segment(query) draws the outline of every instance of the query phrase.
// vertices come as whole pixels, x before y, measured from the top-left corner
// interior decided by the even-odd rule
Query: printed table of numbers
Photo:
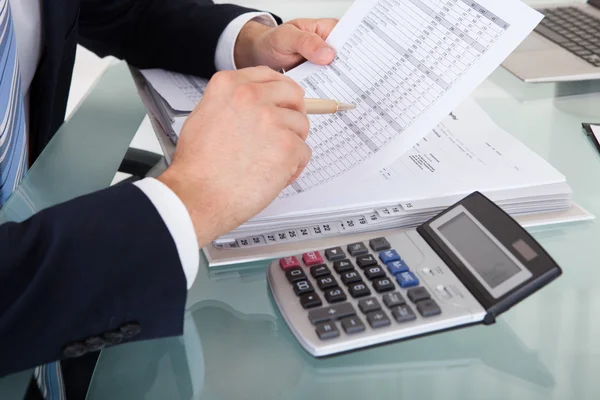
[[[306,97],[334,99],[355,104],[355,110],[329,115],[314,115],[310,117],[311,131],[307,142],[313,150],[313,158],[301,176],[280,194],[280,198],[290,197],[322,184],[357,166],[399,135],[446,93],[501,36],[509,28],[508,24],[475,1],[465,0],[381,0],[376,3],[338,52],[336,59],[332,64],[310,75],[299,83],[306,89]]]

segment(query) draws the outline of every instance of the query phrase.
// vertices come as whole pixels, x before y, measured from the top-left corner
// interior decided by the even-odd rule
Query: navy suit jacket
[[[164,223],[149,199],[136,186],[125,184],[88,195],[48,209],[21,223],[0,224],[0,376],[66,357],[76,357],[104,346],[135,340],[181,335],[186,294],[186,282],[175,245]],[[208,77],[215,72],[214,55],[218,39],[228,23],[241,14],[252,10],[230,5],[215,5],[209,0],[43,0],[43,55],[30,90],[30,139],[32,160],[38,155],[63,123],[77,42],[101,56],[113,55],[141,68],[163,68]]]

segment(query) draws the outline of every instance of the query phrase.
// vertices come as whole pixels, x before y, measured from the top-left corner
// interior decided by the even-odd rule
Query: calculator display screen
[[[462,212],[438,227],[439,234],[454,248],[453,250],[465,260],[469,265],[487,284],[492,289],[497,287],[522,271],[522,268],[509,257],[506,251],[497,245],[487,233],[483,231],[473,219],[465,213]]]

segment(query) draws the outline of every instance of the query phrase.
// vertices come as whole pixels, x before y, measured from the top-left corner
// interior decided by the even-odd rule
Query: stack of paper
[[[482,191],[509,213],[516,215],[567,210],[572,206],[571,191],[563,175],[499,127],[474,103],[465,99],[531,31],[542,16],[517,0],[357,0],[327,40],[339,53],[331,66],[322,67],[307,63],[287,73],[306,89],[307,97],[328,98],[355,104],[356,110],[336,114],[311,116],[311,132],[307,142],[313,150],[313,157],[303,174],[264,211],[244,225],[215,241],[216,246],[234,248],[278,243],[393,227],[407,227],[420,224],[474,190]],[[160,70],[141,71],[152,86],[153,105],[148,107],[175,142],[186,115],[201,99],[207,81]],[[581,211],[576,218],[590,218],[589,214]]]

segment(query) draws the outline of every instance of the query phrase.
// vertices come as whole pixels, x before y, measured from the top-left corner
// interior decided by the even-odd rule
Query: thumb
[[[324,41],[318,34],[300,30],[301,29],[295,29],[295,37],[292,41],[295,48],[293,50],[309,61],[310,61],[316,64],[325,65],[329,64],[334,60],[336,51]]]

